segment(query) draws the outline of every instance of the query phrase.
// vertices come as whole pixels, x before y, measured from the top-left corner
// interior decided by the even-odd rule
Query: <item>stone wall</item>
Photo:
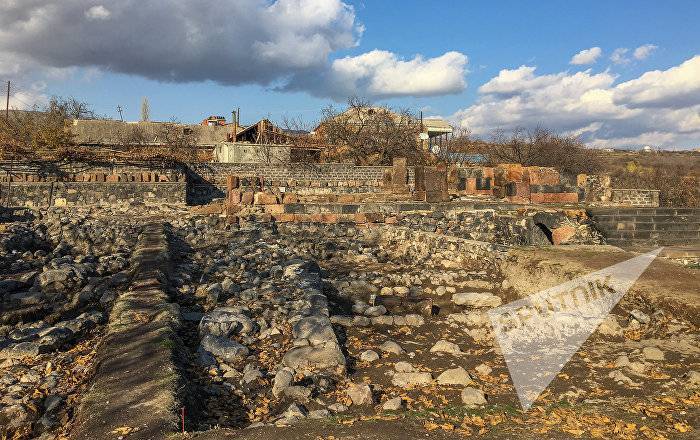
[[[611,189],[611,204],[625,206],[650,207],[659,207],[659,195],[660,191],[647,189]]]
[[[582,200],[592,205],[599,206],[620,206],[643,207],[659,207],[659,199],[660,191],[649,189],[630,189],[612,188],[612,181],[610,175],[605,174],[595,175],[579,174],[577,178],[577,182]]]
[[[0,184],[0,201],[7,206],[22,206],[34,208],[40,207],[82,205],[128,204],[157,204],[161,203],[184,204],[186,200],[186,182],[32,182],[13,182]]]
[[[298,186],[306,184],[310,187],[314,181],[320,186],[338,185],[343,182],[359,181],[370,182],[381,182],[385,174],[392,167],[376,166],[355,166],[351,164],[290,164],[282,165],[239,163],[197,163],[188,165],[189,176],[194,179],[193,183],[211,183],[225,187],[227,175],[251,176],[262,177],[269,181],[289,184],[290,180]],[[409,182],[412,182],[413,174],[409,167]]]
[[[310,194],[349,193],[368,193],[382,191],[384,184],[383,179],[393,167],[375,166],[355,166],[351,164],[288,164],[284,165],[229,163],[199,163],[188,165],[187,172],[189,184],[188,195],[188,204],[205,204],[216,198],[224,198],[226,194],[226,178],[231,175],[260,178],[266,188],[281,188],[301,195]],[[408,184],[413,185],[414,176],[413,167],[408,167]]]
[[[609,243],[624,247],[631,246],[654,246],[693,245],[700,244],[700,209],[692,208],[664,208],[626,207],[620,206],[618,207],[600,207],[588,209],[590,214],[595,222],[595,226],[603,233]]]

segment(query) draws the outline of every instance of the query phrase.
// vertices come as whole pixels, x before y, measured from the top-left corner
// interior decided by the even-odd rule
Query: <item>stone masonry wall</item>
[[[224,198],[226,194],[226,178],[231,175],[262,178],[266,187],[283,188],[301,195],[310,194],[343,193],[366,193],[382,191],[384,175],[393,167],[375,166],[355,166],[351,164],[304,164],[300,163],[280,165],[263,164],[208,163],[188,164],[187,173],[189,183],[188,192],[188,203],[193,204],[205,204],[216,198]],[[408,167],[409,184],[414,183],[413,167]]]
[[[633,206],[644,207],[659,207],[659,190],[639,189],[611,189],[612,196],[611,201],[613,205]]]
[[[132,204],[157,203],[184,204],[186,200],[186,182],[180,182],[37,182],[13,182],[0,184],[0,200],[4,205],[13,206],[23,206],[33,208],[55,206],[86,205],[98,205],[128,203]]]

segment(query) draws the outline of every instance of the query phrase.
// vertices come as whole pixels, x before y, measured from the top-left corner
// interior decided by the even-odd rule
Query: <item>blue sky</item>
[[[9,36],[14,41],[0,44],[0,52],[17,61],[12,69],[0,59],[0,77],[14,80],[23,95],[17,95],[16,107],[52,94],[75,96],[93,104],[98,113],[117,118],[116,105],[123,106],[126,120],[138,119],[141,96],[149,96],[152,118],[162,120],[174,117],[184,122],[197,122],[211,113],[228,116],[234,107],[241,107],[243,123],[266,117],[278,120],[285,114],[316,121],[322,107],[334,102],[342,106],[341,96],[351,91],[372,97],[374,101],[443,117],[484,137],[490,129],[541,124],[562,132],[578,134],[594,145],[654,143],[666,147],[700,145],[700,90],[698,65],[692,58],[700,54],[700,9],[696,1],[600,1],[578,2],[544,1],[387,1],[281,0],[288,14],[304,23],[313,9],[327,8],[333,19],[316,26],[311,34],[323,34],[326,44],[298,50],[313,59],[301,67],[288,59],[299,48],[293,43],[279,43],[274,62],[257,64],[250,56],[257,44],[253,34],[268,33],[268,39],[275,39],[275,28],[235,30],[247,26],[232,19],[224,26],[229,29],[212,35],[212,46],[238,46],[229,53],[216,49],[206,54],[206,59],[194,57],[159,68],[153,54],[163,53],[163,64],[177,56],[177,25],[150,34],[127,21],[129,0],[117,1],[67,0],[42,3],[74,7],[71,17],[81,16],[86,23],[69,23],[77,32],[96,39],[101,31],[90,26],[97,22],[115,27],[104,31],[105,39],[111,32],[128,40],[143,34],[154,51],[138,65],[111,60],[120,57],[122,45],[109,42],[90,45],[71,44],[47,43],[45,29],[0,31],[0,41]],[[456,73],[440,81],[446,86],[422,83],[435,76],[432,69],[410,86],[400,82],[412,77],[412,64],[396,71],[396,65],[420,58],[427,69],[435,67],[429,62],[447,53],[458,53],[446,65]],[[384,51],[380,67],[351,83],[328,65],[348,56],[355,76],[362,56],[376,49]],[[19,13],[10,1],[0,0],[0,24],[12,25]],[[569,64],[576,52],[597,47],[601,55],[588,64]],[[274,2],[261,0],[238,0],[248,7],[268,8]],[[664,96],[654,96],[652,104],[639,94],[652,88]],[[634,49],[651,44],[644,58],[635,58]],[[616,49],[628,49],[616,63],[609,58]],[[143,0],[143,5],[162,8],[164,0]],[[509,78],[518,83],[504,92],[503,81]],[[289,34],[308,32],[291,23]],[[92,51],[116,51],[109,59]],[[645,72],[661,70],[660,77],[644,76]],[[292,41],[281,26],[280,34],[285,42]],[[166,82],[169,68],[177,82]],[[233,80],[227,79],[227,68],[235,71]],[[126,42],[123,51],[139,47]],[[669,87],[677,87],[677,93],[667,94]],[[381,87],[367,85],[380,79]],[[388,83],[383,76],[394,72]],[[535,70],[516,70],[524,65]],[[59,22],[45,24],[55,29]],[[252,80],[262,84],[244,84]],[[330,45],[330,50],[317,49]]]

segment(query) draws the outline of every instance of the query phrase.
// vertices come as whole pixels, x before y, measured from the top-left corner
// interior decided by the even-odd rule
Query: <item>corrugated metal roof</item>
[[[450,163],[485,163],[488,159],[485,155],[481,154],[466,153],[456,152],[438,152],[436,155],[441,159],[445,160]]]
[[[447,133],[451,133],[453,130],[449,123],[443,119],[431,118],[427,119],[423,119],[423,125],[430,131],[441,131]]]

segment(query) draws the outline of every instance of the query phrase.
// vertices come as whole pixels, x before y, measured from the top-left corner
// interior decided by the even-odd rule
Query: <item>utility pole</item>
[[[120,120],[123,122],[122,108],[119,104],[117,107],[117,110],[120,116]]]
[[[9,105],[10,91],[11,83],[8,79],[7,83],[7,87],[6,104],[6,118],[9,122]]]
[[[10,199],[11,195],[11,183],[12,177],[11,172],[13,172],[14,159],[14,155],[12,155],[9,169],[7,171],[7,193],[5,202],[5,206],[9,208],[11,201]],[[5,110],[7,124],[9,124],[9,102],[11,83],[8,79],[7,85],[6,104],[6,112]]]

